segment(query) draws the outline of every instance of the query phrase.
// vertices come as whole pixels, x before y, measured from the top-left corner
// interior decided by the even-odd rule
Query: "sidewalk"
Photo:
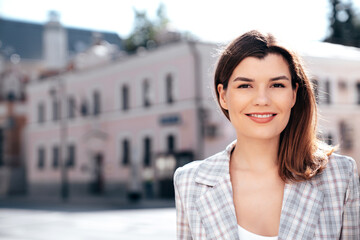
[[[30,197],[25,195],[23,196],[12,196],[0,197],[0,208],[25,209],[39,210],[66,211],[72,212],[81,211],[115,210],[128,209],[143,209],[166,208],[171,208],[175,207],[175,203],[174,199],[141,199],[135,202],[130,201],[124,197],[104,196],[82,196],[70,197],[65,201],[58,196],[38,197]]]

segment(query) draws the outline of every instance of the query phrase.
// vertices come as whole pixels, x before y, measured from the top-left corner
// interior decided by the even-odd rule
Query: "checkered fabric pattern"
[[[286,183],[284,193],[278,238],[280,240],[318,240],[322,239],[331,240],[339,239],[350,240],[360,240],[360,198],[359,179],[355,161],[348,157],[332,154],[325,170],[310,180],[297,183]],[[196,240],[215,239],[226,239],[235,240],[239,239],[238,231],[229,172],[229,164],[230,154],[237,141],[234,141],[222,152],[201,161],[196,161],[177,169],[174,175],[174,180],[177,215],[177,239],[192,239]]]

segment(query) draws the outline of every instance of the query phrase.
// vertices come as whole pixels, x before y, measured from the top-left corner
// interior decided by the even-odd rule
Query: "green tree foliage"
[[[160,4],[157,10],[157,15],[156,19],[152,21],[147,15],[146,11],[139,11],[134,8],[134,13],[135,17],[133,30],[125,41],[125,48],[127,52],[132,53],[136,51],[140,47],[148,49],[156,47],[159,43],[159,40],[157,38],[158,34],[166,28],[169,21],[166,15],[165,6],[162,4]]]
[[[360,18],[359,14],[356,14],[351,2],[344,3],[340,0],[329,0],[332,8],[332,12],[330,16],[330,35],[323,41],[327,42],[345,45],[350,46],[360,47]]]

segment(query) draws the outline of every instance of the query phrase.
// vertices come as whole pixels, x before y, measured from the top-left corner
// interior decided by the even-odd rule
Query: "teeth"
[[[275,114],[264,114],[262,115],[258,114],[250,114],[250,116],[258,118],[266,118],[271,117]]]

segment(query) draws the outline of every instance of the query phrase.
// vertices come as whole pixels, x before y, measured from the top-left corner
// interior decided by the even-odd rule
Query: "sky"
[[[48,12],[55,9],[60,15],[60,21],[64,26],[116,32],[125,39],[132,30],[134,15],[133,8],[140,10],[146,10],[150,18],[155,18],[156,10],[161,2],[165,5],[167,15],[170,20],[172,27],[178,30],[190,32],[204,42],[226,43],[246,31],[254,29],[272,33],[281,40],[297,42],[321,41],[328,35],[330,7],[329,0],[220,0],[106,0],[99,1],[82,0],[0,0],[0,18],[16,19],[40,23],[45,23],[48,18]],[[354,7],[360,12],[360,0],[352,0]]]

